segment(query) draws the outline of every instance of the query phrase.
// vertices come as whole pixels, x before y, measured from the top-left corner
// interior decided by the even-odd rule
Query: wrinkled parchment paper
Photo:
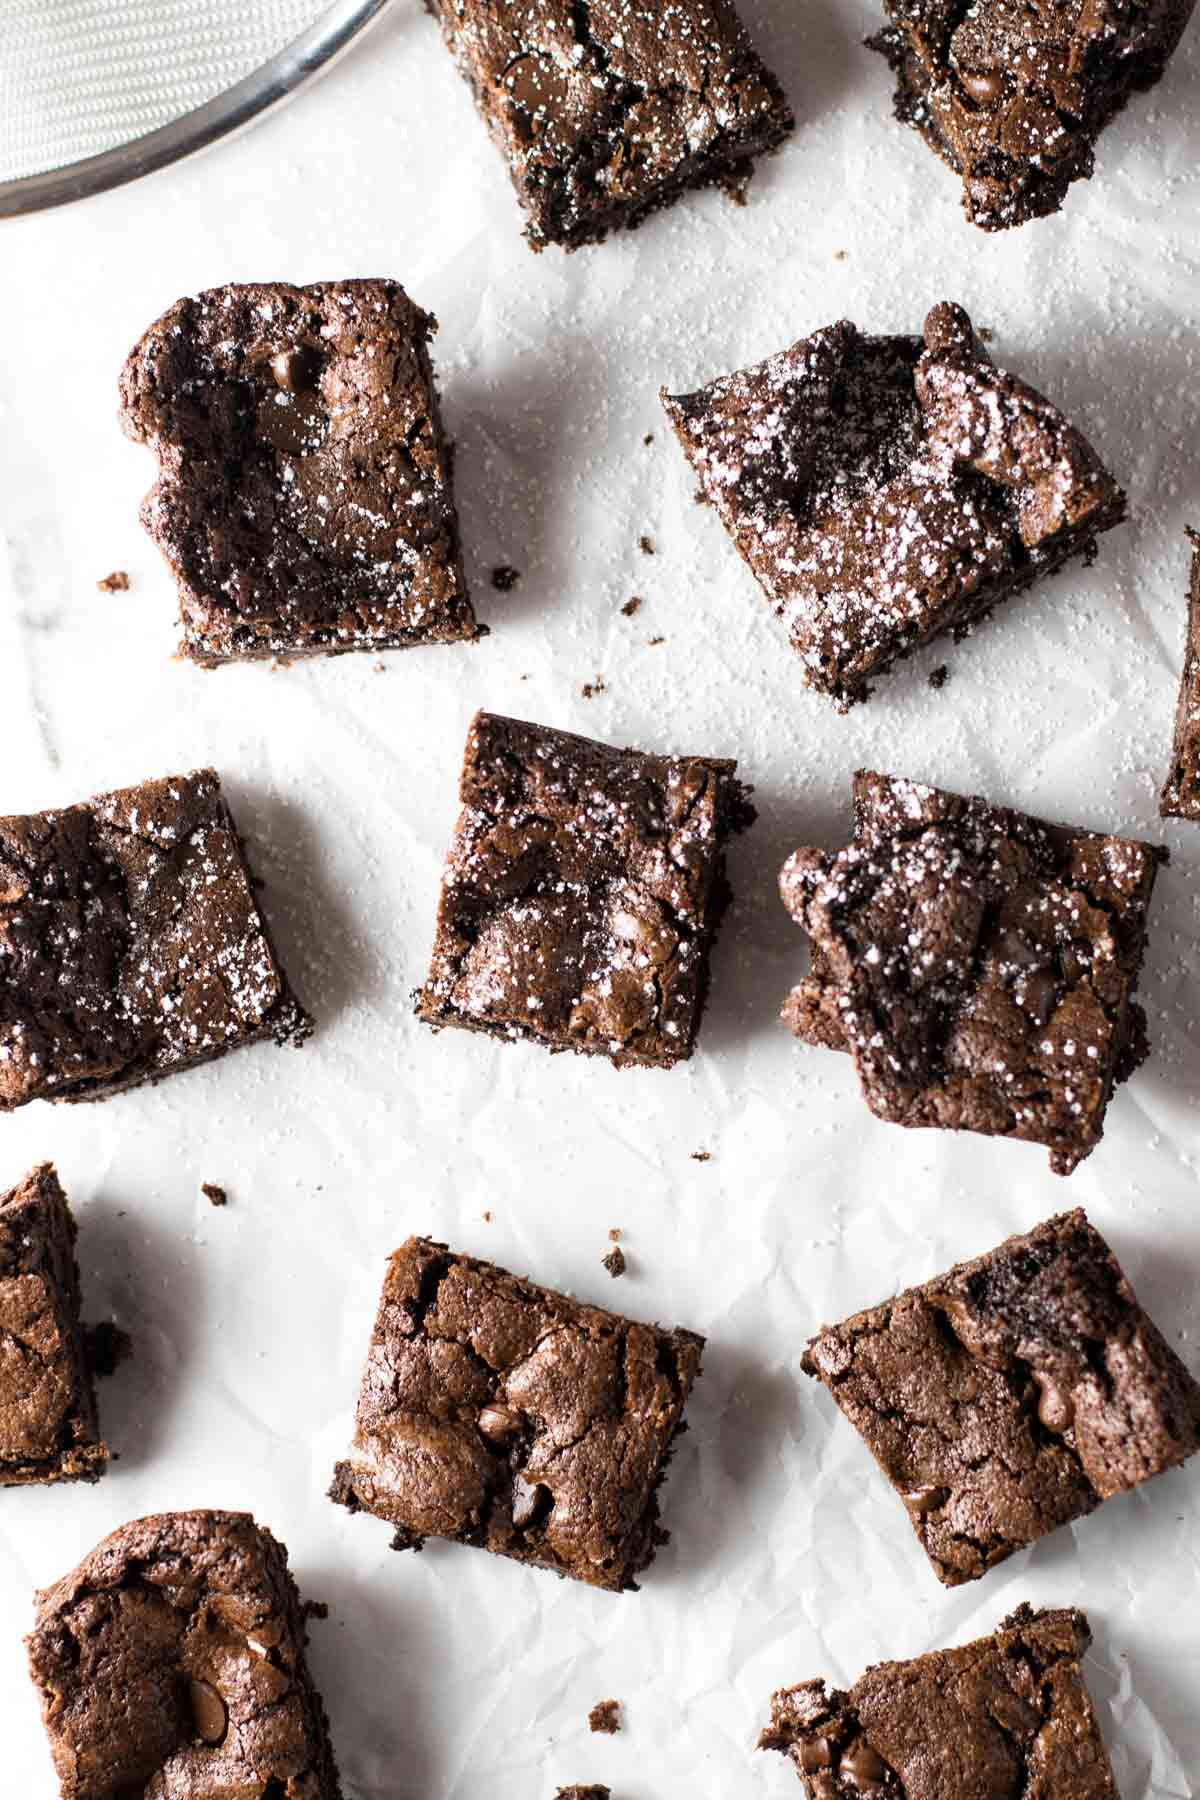
[[[211,760],[225,773],[291,973],[321,1024],[302,1052],[262,1048],[96,1107],[28,1109],[0,1121],[0,1178],[55,1158],[76,1206],[87,1314],[117,1317],[137,1353],[101,1391],[103,1425],[121,1460],[95,1489],[0,1492],[0,1682],[5,1796],[49,1800],[55,1789],[21,1649],[31,1598],[119,1522],[154,1509],[246,1506],[286,1540],[302,1590],[332,1607],[311,1648],[351,1800],[549,1800],[559,1782],[604,1780],[619,1800],[785,1796],[799,1790],[786,1764],[752,1751],[773,1687],[821,1673],[831,1678],[989,1630],[1017,1602],[1084,1604],[1097,1634],[1088,1665],[1125,1800],[1193,1795],[1200,1766],[1200,1467],[1155,1482],[956,1593],[940,1591],[886,1482],[797,1359],[811,1331],[1074,1203],[1108,1235],[1154,1317],[1194,1369],[1200,1362],[1198,829],[1156,819],[1183,638],[1186,522],[1199,523],[1200,32],[1101,144],[1100,179],[1072,193],[1065,216],[990,239],[962,221],[956,181],[890,119],[887,70],[858,44],[874,17],[854,0],[757,0],[745,10],[800,114],[796,140],[758,173],[745,211],[710,193],[593,252],[529,254],[503,171],[423,10],[400,0],[392,16],[321,84],[240,141],[120,193],[7,228],[0,242],[0,811],[22,811]],[[153,465],[114,425],[116,372],[135,337],[176,296],[230,279],[313,278],[395,274],[442,320],[436,347],[478,609],[494,632],[481,646],[202,674],[174,662],[173,590],[135,515]],[[798,667],[665,430],[655,390],[687,388],[845,314],[874,331],[912,331],[947,296],[995,331],[994,354],[1068,407],[1130,489],[1133,519],[1080,566],[1011,605],[963,646],[939,644],[882,681],[872,702],[844,719],[800,685]],[[1065,1183],[1036,1148],[894,1130],[867,1115],[847,1060],[797,1046],[776,1020],[803,949],[774,892],[777,867],[799,841],[842,841],[857,764],[928,778],[1060,819],[1150,835],[1173,850],[1155,901],[1145,989],[1155,1056],[1112,1105],[1104,1145]],[[416,1229],[598,1301],[706,1332],[710,1346],[665,1497],[672,1538],[638,1594],[615,1599],[449,1545],[396,1557],[385,1525],[336,1511],[322,1495],[346,1436],[386,1253]],[[738,756],[762,815],[731,855],[736,902],[719,945],[700,1054],[664,1075],[417,1029],[408,998],[423,973],[467,720],[479,704],[624,743]],[[587,1708],[610,1695],[626,1705],[620,1736],[590,1737]],[[619,1226],[630,1273],[612,1282],[600,1262]],[[491,590],[495,564],[521,569],[511,594]],[[112,568],[131,572],[128,594],[96,592]],[[200,1183],[225,1185],[230,1205],[213,1211]]]

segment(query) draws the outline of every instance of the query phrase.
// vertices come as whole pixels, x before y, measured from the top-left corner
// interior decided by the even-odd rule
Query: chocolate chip
[[[502,1405],[487,1405],[480,1411],[477,1421],[477,1428],[484,1437],[497,1444],[507,1444],[520,1434],[522,1423],[521,1416],[510,1408]]]
[[[888,1773],[888,1766],[869,1745],[865,1739],[860,1737],[841,1757],[839,1765],[839,1774],[861,1790],[873,1787],[883,1782]]]
[[[520,1530],[526,1529],[544,1519],[553,1508],[553,1497],[549,1489],[543,1485],[529,1482],[522,1476],[518,1475],[513,1479],[512,1520],[515,1527]]]
[[[286,392],[296,392],[315,386],[320,367],[320,359],[316,352],[307,346],[298,346],[278,353],[271,359],[270,366],[277,385]]]
[[[207,1744],[218,1745],[225,1736],[228,1720],[227,1710],[221,1695],[207,1680],[193,1678],[189,1683],[189,1699],[196,1734]]]
[[[800,1767],[806,1774],[833,1768],[833,1747],[828,1737],[820,1736],[807,1739],[800,1745]]]
[[[1004,91],[1004,77],[999,71],[959,71],[960,84],[971,99],[978,105],[985,108],[990,108],[998,102]]]
[[[933,1485],[926,1485],[910,1490],[903,1495],[905,1505],[918,1516],[922,1516],[941,1507],[949,1497],[949,1489]]]
[[[1052,1378],[1035,1373],[1035,1379],[1040,1390],[1037,1411],[1038,1418],[1047,1429],[1056,1433],[1066,1432],[1073,1423],[1076,1412],[1072,1395],[1060,1387]]]

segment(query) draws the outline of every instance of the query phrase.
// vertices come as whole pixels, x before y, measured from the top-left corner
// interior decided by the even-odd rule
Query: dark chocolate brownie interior
[[[869,694],[868,679],[940,632],[961,631],[1000,601],[1095,546],[1095,537],[1121,520],[1126,498],[1085,438],[1037,391],[994,364],[962,308],[943,302],[926,319],[923,338],[866,336],[845,320],[748,369],[720,378],[692,394],[661,397],[684,452],[803,660],[807,681],[843,708]]]
[[[1023,1604],[990,1637],[904,1662],[887,1662],[868,1669],[849,1691],[831,1690],[819,1679],[774,1694],[771,1720],[759,1745],[790,1757],[810,1800],[1015,1800],[1021,1795],[1056,1800],[1120,1800],[1081,1664],[1092,1638],[1085,1614],[1073,1608],[1036,1611]]]
[[[452,1538],[616,1592],[633,1588],[662,1541],[657,1495],[700,1363],[703,1339],[690,1332],[643,1325],[553,1292],[428,1240],[414,1237],[392,1256],[360,1390],[355,1437],[349,1458],[337,1466],[330,1497],[353,1510],[368,1510],[396,1526],[395,1548],[417,1547],[428,1536]]]
[[[169,562],[179,588],[185,655],[202,663],[398,648],[479,636],[462,569],[449,449],[442,430],[427,344],[437,325],[394,281],[361,280],[299,288],[282,284],[232,285],[179,301],[145,334],[128,359],[121,378],[121,416],[126,433],[158,455],[161,475],[143,505],[142,520]]]
[[[793,128],[792,114],[778,82],[757,56],[730,0],[561,0],[508,0],[499,8],[485,0],[428,0],[508,168],[528,219],[526,235],[534,250],[553,242],[570,249],[633,225],[686,190],[732,177],[745,180],[755,156],[779,144]]]
[[[867,42],[887,58],[897,78],[895,110],[963,180],[963,202],[969,220],[988,230],[1003,229],[1058,211],[1073,181],[1092,176],[1096,138],[1135,91],[1148,89],[1159,80],[1193,11],[1195,0],[1060,0],[1028,5],[1015,0],[884,0],[889,26]]]
[[[96,1480],[105,1472],[109,1452],[100,1437],[88,1347],[80,1320],[79,1274],[74,1252],[76,1225],[53,1166],[44,1163],[0,1199],[0,1486]]]
[[[825,1384],[897,1490],[936,1574],[948,1586],[975,1579],[1028,1543],[1090,1512],[1096,1505],[1182,1463],[1200,1449],[1200,1388],[1144,1311],[1106,1242],[1079,1211],[1060,1215],[927,1283],[820,1332],[807,1347],[802,1367]]]
[[[1046,824],[1019,812],[864,770],[854,778],[855,840],[841,851],[799,849],[780,872],[783,901],[813,942],[812,973],[795,988],[784,1009],[785,1022],[807,1043],[851,1050],[868,1105],[881,1118],[904,1125],[965,1129],[1046,1144],[1056,1173],[1069,1174],[1099,1141],[1111,1091],[1147,1054],[1144,1019],[1134,997],[1145,945],[1145,915],[1162,851],[1140,841]]]
[[[64,1800],[225,1800],[341,1800],[324,1708],[307,1669],[305,1615],[282,1545],[245,1514],[199,1511],[153,1516],[124,1525],[99,1544],[70,1575],[38,1595],[37,1620],[28,1641],[30,1664]]]

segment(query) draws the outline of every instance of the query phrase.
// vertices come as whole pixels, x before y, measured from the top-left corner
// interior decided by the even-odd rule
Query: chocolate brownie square
[[[121,420],[127,436],[155,451],[161,474],[142,505],[142,522],[163,553],[179,586],[183,656],[207,667],[233,661],[378,651],[480,637],[463,574],[449,447],[443,432],[427,344],[437,325],[394,281],[360,280],[298,288],[282,284],[231,285],[180,300],[147,331],[130,355],[121,376]]]
[[[938,1579],[950,1587],[977,1578],[1020,1548],[1092,1511],[1100,1502],[1181,1464],[1200,1448],[1200,1389],[1145,1312],[1107,1243],[1079,1210],[1058,1216],[939,1277],[822,1331],[809,1343],[801,1367],[824,1384],[897,1490]]]
[[[419,1548],[428,1536],[474,1545],[613,1592],[633,1589],[667,1535],[659,1526],[658,1494],[700,1363],[704,1339],[691,1332],[643,1325],[540,1286],[416,1236],[391,1256],[360,1391],[355,1436],[348,1460],[337,1464],[330,1496],[353,1511],[365,1510],[395,1526],[394,1548]]]
[[[1072,558],[1094,552],[1096,535],[1120,522],[1126,498],[1086,439],[1053,404],[1019,378],[995,367],[962,308],[942,302],[926,318],[923,338],[866,336],[847,320],[821,330],[779,354],[684,396],[660,395],[673,428],[710,501],[757,579],[803,662],[806,681],[842,709],[870,694],[869,680],[920,645],[948,631],[960,637],[970,623]]]
[[[969,221],[987,230],[1005,229],[1059,211],[1072,182],[1092,176],[1096,140],[1133,93],[1149,89],[1160,79],[1192,13],[1195,0],[1078,0],[1047,6],[1020,5],[1017,0],[982,0],[968,7],[941,0],[883,0],[889,24],[867,43],[886,57],[897,79],[893,111],[901,122],[916,128],[932,150],[963,180],[963,204]]]
[[[0,818],[0,1112],[39,1099],[73,1101],[100,1098],[193,1066],[262,1039],[302,1041],[312,1027],[281,970],[258,905],[242,846],[215,771],[208,769],[103,794],[81,804],[33,815]]]
[[[760,1746],[789,1756],[810,1800],[1013,1800],[1017,1795],[1057,1800],[1120,1800],[1081,1664],[1092,1638],[1085,1614],[1074,1608],[1036,1611],[1025,1604],[1002,1622],[994,1634],[961,1647],[870,1667],[847,1693],[813,1680],[773,1695],[771,1722],[760,1737]]]
[[[631,227],[690,188],[748,178],[754,157],[779,145],[793,128],[793,116],[776,78],[757,56],[730,0],[504,0],[427,0],[501,154],[527,217],[526,238],[536,251],[553,242],[569,250],[602,239],[612,230]]]
[[[779,876],[784,904],[811,939],[811,972],[790,994],[782,1017],[802,1042],[851,1052],[868,1106],[879,1118],[906,1126],[965,1130],[1045,1144],[1055,1173],[1069,1175],[1099,1142],[1111,1093],[1148,1055],[1144,1016],[1134,997],[1146,942],[1146,912],[1163,850],[1141,841],[1044,822],[1006,807],[863,770],[854,779],[854,840],[842,850],[799,849]]]
[[[80,1313],[79,1273],[74,1253],[76,1224],[52,1164],[42,1164],[0,1199],[0,1486],[98,1480],[105,1471],[109,1452],[100,1436],[92,1375]]]
[[[727,840],[755,817],[732,761],[616,749],[572,734],[482,712],[471,723],[460,787],[462,808],[447,861],[430,972],[418,999],[418,1015],[432,1026],[455,1025],[507,1040],[525,1038],[551,1048],[609,1056],[615,1065],[671,1066],[692,1054],[707,992],[709,953],[729,895],[723,858]]]
[[[147,1517],[124,1525],[101,1542],[72,1573],[38,1595],[35,1627],[26,1643],[63,1800],[257,1796],[265,1800],[341,1800],[324,1708],[306,1667],[306,1609],[289,1572],[285,1547],[246,1513],[192,1511]]]
[[[1185,653],[1176,713],[1171,768],[1160,797],[1160,814],[1200,822],[1200,534],[1189,531],[1193,552]]]

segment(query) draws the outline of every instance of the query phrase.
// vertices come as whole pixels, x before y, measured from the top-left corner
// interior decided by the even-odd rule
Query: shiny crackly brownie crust
[[[126,1524],[102,1541],[71,1574],[38,1595],[36,1622],[26,1647],[64,1800],[193,1800],[202,1795],[260,1795],[267,1800],[341,1800],[324,1707],[311,1679],[305,1657],[307,1613],[288,1568],[286,1548],[247,1514],[196,1510],[152,1516]]]
[[[1163,850],[1136,840],[1045,823],[1024,814],[893,777],[860,770],[854,781],[854,841],[842,850],[799,849],[779,876],[783,902],[812,941],[811,969],[784,1004],[783,1021],[806,1043],[851,1052],[871,1112],[901,1126],[968,1130],[1047,1145],[1054,1172],[1068,1175],[1099,1141],[1113,1086],[1128,1076],[1147,1055],[1144,1015],[1134,996],[1145,947],[1145,917]]]
[[[80,1317],[79,1272],[74,1252],[76,1224],[52,1164],[36,1167],[19,1185],[0,1198],[0,1486],[98,1480],[105,1471],[109,1453],[100,1436],[91,1365]]]
[[[1003,1621],[994,1634],[963,1646],[869,1668],[849,1691],[829,1690],[822,1680],[807,1682],[773,1695],[771,1722],[760,1737],[761,1746],[789,1756],[810,1800],[990,1800],[1010,1800],[1019,1795],[1048,1800],[1120,1800],[1081,1665],[1092,1638],[1085,1614],[1074,1608],[1036,1611],[1025,1603]]]
[[[951,1586],[977,1578],[1027,1544],[1093,1510],[1101,1502],[1181,1464],[1200,1449],[1200,1388],[1144,1311],[1111,1250],[1080,1209],[1057,1217],[883,1304],[822,1330],[808,1345],[801,1367],[825,1385],[902,1498],[914,1529],[940,1581]]]
[[[0,819],[0,1112],[39,1099],[76,1101],[100,1098],[212,1059],[233,1048],[265,1039],[301,1042],[312,1027],[281,970],[257,903],[242,846],[214,770],[149,781],[62,809]]]
[[[1160,796],[1160,814],[1200,822],[1200,534],[1189,530],[1193,552],[1184,661],[1177,704],[1170,770]]]
[[[360,1392],[354,1442],[347,1460],[337,1464],[330,1497],[352,1510],[368,1511],[395,1526],[394,1548],[419,1548],[426,1537],[440,1537],[483,1548],[612,1591],[630,1590],[664,1541],[657,1498],[693,1382],[699,1373],[703,1339],[691,1332],[644,1325],[564,1296],[423,1238],[411,1238],[390,1260]]]
[[[847,320],[825,328],[766,361],[716,380],[691,395],[660,395],[684,453],[803,661],[806,682],[844,709],[870,694],[869,679],[947,630],[958,635],[1002,601],[1079,555],[1092,555],[1097,537],[1124,517],[1125,497],[1084,436],[1040,393],[994,364],[962,308],[942,302],[926,318],[923,338],[866,336]]]
[[[505,1039],[532,1039],[550,1048],[609,1056],[616,1065],[672,1066],[692,1053],[706,996],[709,953],[729,895],[723,859],[727,839],[753,821],[754,813],[731,760],[662,756],[609,746],[561,731],[481,712],[470,728],[460,787],[462,809],[448,855],[429,976],[418,998],[418,1015],[432,1026],[456,1025]]]
[[[1096,138],[1135,92],[1149,89],[1160,79],[1194,9],[1195,0],[1058,0],[1036,6],[1005,0],[883,0],[890,24],[867,43],[886,57],[897,79],[894,108],[897,119],[916,128],[930,147],[963,179],[963,204],[969,221],[987,230],[1005,229],[1058,211],[1072,182],[1092,176]]]
[[[500,8],[484,0],[427,0],[505,162],[527,218],[526,237],[536,251],[551,243],[571,249],[634,225],[690,188],[749,177],[754,157],[778,145],[793,130],[794,118],[777,80],[757,56],[730,0],[675,0],[666,8],[656,0],[509,0]]]
[[[230,661],[378,651],[479,637],[463,571],[449,447],[444,436],[427,345],[437,325],[394,281],[360,280],[300,287],[277,284],[230,285],[179,301],[148,330],[128,358],[121,376],[121,421],[128,436],[156,452],[161,474],[142,506],[142,521],[169,563],[179,590],[184,656],[207,667]]]

